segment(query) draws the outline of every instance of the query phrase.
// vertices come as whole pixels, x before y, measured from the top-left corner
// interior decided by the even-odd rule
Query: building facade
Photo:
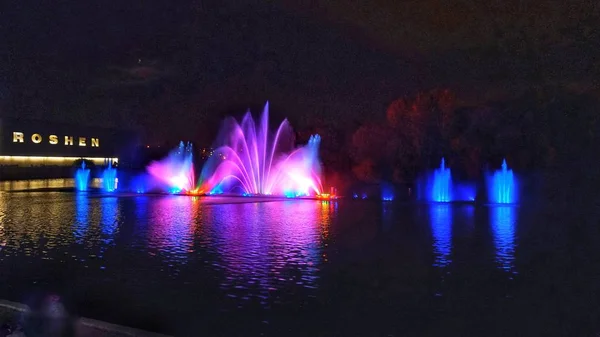
[[[138,142],[138,138],[135,132],[103,128],[88,127],[41,121],[3,118],[0,121],[0,179],[28,179],[27,174],[34,175],[30,178],[44,178],[44,171],[48,172],[47,178],[66,175],[67,170],[63,170],[59,168],[71,168],[77,162],[83,159],[98,166],[103,166],[110,161],[115,164],[126,164],[134,154]]]

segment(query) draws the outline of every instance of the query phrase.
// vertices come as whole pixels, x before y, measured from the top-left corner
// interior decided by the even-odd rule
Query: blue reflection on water
[[[100,206],[101,206],[101,224],[100,224],[102,235],[102,239],[104,243],[109,244],[113,242],[115,233],[118,229],[119,217],[118,201],[116,197],[105,197],[107,198],[102,198]]]
[[[515,240],[515,231],[517,215],[517,210],[516,206],[496,206],[490,208],[490,220],[496,253],[496,261],[502,269],[506,271],[516,273],[514,268]]]
[[[432,204],[430,207],[430,217],[433,240],[433,248],[435,257],[434,266],[441,267],[445,267],[451,263],[452,235],[452,209],[450,205],[446,204]]]
[[[393,205],[389,203],[383,203],[382,206],[382,228],[383,232],[387,232],[392,226],[393,220]]]
[[[76,193],[75,196],[75,222],[73,225],[73,234],[77,243],[83,243],[84,239],[88,226],[88,216],[90,211],[89,204],[89,200],[88,195]]]

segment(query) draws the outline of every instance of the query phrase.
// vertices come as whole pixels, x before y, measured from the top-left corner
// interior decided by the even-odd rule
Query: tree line
[[[562,170],[568,173],[574,173],[568,168],[596,166],[593,159],[598,152],[599,118],[599,100],[593,95],[575,92],[562,88],[534,88],[511,100],[487,102],[476,106],[462,105],[454,93],[447,89],[436,89],[420,92],[412,96],[401,97],[391,102],[386,111],[378,112],[375,119],[358,123],[349,128],[342,125],[341,121],[321,119],[309,122],[299,134],[301,140],[311,133],[319,133],[322,138],[321,158],[328,175],[336,174],[350,175],[356,180],[374,183],[385,181],[400,183],[412,183],[423,170],[438,167],[442,156],[453,169],[453,173],[472,180],[478,178],[486,167],[498,167],[505,157],[510,167],[520,171]]]

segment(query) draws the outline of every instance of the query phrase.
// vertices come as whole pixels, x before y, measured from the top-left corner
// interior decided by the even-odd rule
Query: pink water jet
[[[147,167],[147,171],[154,181],[158,181],[162,188],[167,190],[172,193],[189,192],[195,190],[195,176],[193,164],[192,149],[191,143],[186,146],[181,141],[179,147],[170,152],[167,157],[159,161],[154,161]]]
[[[321,179],[321,167],[318,157],[318,150],[320,142],[320,135],[311,136],[307,145],[294,149],[294,135],[287,119],[282,122],[274,135],[269,135],[268,114],[268,102],[264,108],[260,121],[256,123],[249,111],[239,124],[234,118],[227,119],[221,131],[218,146],[213,155],[204,166],[201,175],[202,184],[200,190],[210,194],[216,194],[229,192],[247,195],[269,195],[293,197],[302,196],[315,196],[320,194],[322,190]]]

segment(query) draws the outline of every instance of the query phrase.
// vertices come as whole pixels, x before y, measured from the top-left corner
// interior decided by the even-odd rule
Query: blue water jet
[[[452,201],[451,195],[452,187],[451,170],[445,167],[445,160],[443,157],[441,160],[441,164],[439,169],[434,170],[433,175],[433,185],[431,191],[431,200],[437,202],[448,202]]]
[[[85,161],[82,161],[81,167],[76,170],[75,175],[75,186],[78,191],[87,191],[88,187],[89,178],[90,174],[90,170],[86,168]]]
[[[381,196],[383,201],[393,201],[394,199],[395,194],[394,191],[394,187],[390,184],[386,183],[382,183],[381,186]]]
[[[517,180],[512,170],[508,168],[506,161],[504,159],[501,168],[501,169],[488,176],[487,186],[488,200],[490,203],[503,204],[513,204],[518,202],[518,187]]]
[[[102,177],[102,184],[104,191],[108,192],[112,192],[116,190],[117,188],[117,169],[112,167],[112,163],[109,161],[107,167],[103,170]]]

